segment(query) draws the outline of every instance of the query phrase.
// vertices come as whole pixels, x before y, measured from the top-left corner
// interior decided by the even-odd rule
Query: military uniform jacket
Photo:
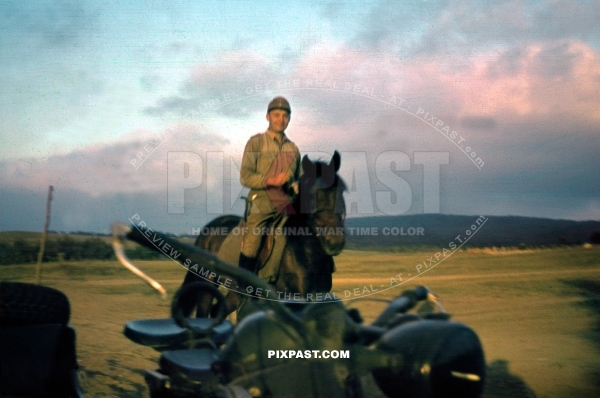
[[[278,206],[285,202],[289,202],[286,192],[290,184],[299,180],[300,170],[300,154],[296,145],[283,134],[279,143],[268,131],[252,136],[245,146],[240,173],[240,181],[243,186],[250,188],[249,198],[260,206],[270,202],[274,206],[271,210],[279,210]],[[279,174],[281,172],[287,173],[283,187],[267,187],[266,178]]]

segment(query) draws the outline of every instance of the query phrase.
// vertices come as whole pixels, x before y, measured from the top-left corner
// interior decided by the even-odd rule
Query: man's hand
[[[299,186],[298,182],[294,182],[291,184],[291,188],[295,195],[296,193],[296,196],[299,192]]]
[[[285,182],[286,177],[286,173],[283,172],[275,176],[266,178],[266,186],[271,186],[278,187],[282,186]]]

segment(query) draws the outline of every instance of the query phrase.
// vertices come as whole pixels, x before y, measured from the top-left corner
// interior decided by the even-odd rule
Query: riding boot
[[[238,264],[240,268],[247,270],[255,274],[257,259],[256,257],[249,257],[240,252],[239,260]],[[245,294],[241,294],[243,295],[239,295],[239,300],[237,312],[239,317],[241,309],[247,304],[250,297]],[[246,289],[246,283],[242,281],[238,281],[239,286],[242,291]]]
[[[239,267],[249,271],[255,274],[257,258],[255,257],[249,257],[245,255],[242,253],[240,253],[238,265],[239,265]]]

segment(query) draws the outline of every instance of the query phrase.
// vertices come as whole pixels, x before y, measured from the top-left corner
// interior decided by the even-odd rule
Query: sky
[[[273,4],[245,1],[106,1],[0,1],[0,231],[43,229],[47,188],[53,186],[51,230],[107,232],[112,221],[126,222],[135,217],[164,232],[191,233],[219,214],[242,212],[244,190],[239,183],[239,164],[247,138],[266,129],[265,110],[270,99],[279,94],[289,99],[293,111],[287,134],[310,158],[328,160],[336,149],[342,155],[341,175],[350,187],[345,196],[350,216],[419,214],[506,215],[578,220],[600,220],[600,11],[598,1],[427,1],[279,2]]]

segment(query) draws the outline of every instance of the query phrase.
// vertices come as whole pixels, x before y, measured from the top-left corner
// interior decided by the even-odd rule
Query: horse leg
[[[231,290],[229,290],[225,296],[225,301],[224,305],[226,306],[226,315],[230,315],[232,313],[238,308],[239,302],[239,298],[238,294]],[[217,315],[218,307],[214,306],[210,309],[211,317],[215,318]]]
[[[306,298],[308,293],[329,293],[332,287],[332,277],[331,272],[334,262],[331,256],[308,250],[300,255],[292,250],[286,247],[280,267],[279,275],[275,285],[278,291],[289,293],[298,293],[302,298]]]
[[[279,273],[275,285],[278,292],[289,293],[297,293],[303,298],[310,290],[310,281],[306,274],[306,269],[299,262],[290,247],[286,246],[283,253],[280,265]]]

